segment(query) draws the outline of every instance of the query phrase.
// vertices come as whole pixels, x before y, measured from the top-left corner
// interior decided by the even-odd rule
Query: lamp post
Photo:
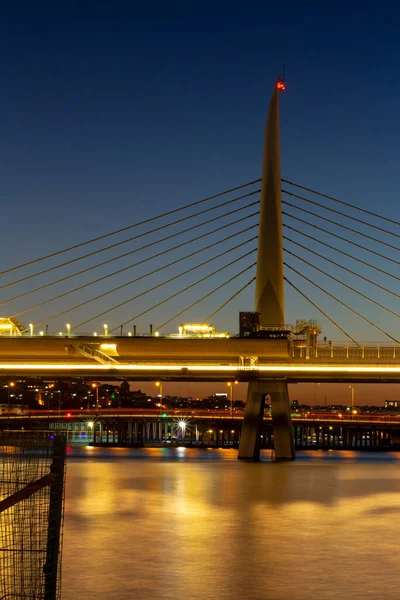
[[[233,384],[238,384],[238,381],[233,381],[235,382],[227,382],[227,385],[229,389],[230,401],[230,414],[231,420],[233,417]]]
[[[351,410],[355,409],[354,408],[355,390],[354,386],[350,385],[349,386],[350,390],[351,388]]]
[[[15,383],[14,382],[10,382],[8,385],[8,413],[10,410],[10,389],[13,389],[15,387]]]
[[[158,386],[160,391],[159,397],[160,399],[160,413],[162,413],[163,409],[163,390],[162,383],[159,381],[158,380],[155,384],[157,388]]]
[[[108,324],[104,324],[103,326],[104,330],[104,336],[107,337],[108,335]]]
[[[96,390],[96,409],[97,411],[99,407],[98,398],[98,384],[96,383],[92,383],[92,388]]]
[[[316,410],[317,392],[317,386],[321,385],[319,384],[321,383],[314,382],[314,413]]]
[[[33,331],[34,325],[31,323],[29,324],[30,336],[33,336]]]
[[[71,330],[71,326],[68,322],[66,325],[67,336],[68,335],[69,337]]]

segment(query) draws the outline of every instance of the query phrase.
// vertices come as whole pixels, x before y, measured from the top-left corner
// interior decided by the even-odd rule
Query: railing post
[[[347,344],[346,349],[346,357],[349,358],[349,347]]]
[[[380,345],[378,345],[377,348],[377,357],[379,360],[380,356]]]
[[[331,344],[331,357],[332,359],[334,355],[333,350],[333,344]]]
[[[50,489],[50,493],[48,519],[48,526],[47,547],[46,562],[44,568],[45,579],[44,600],[55,600],[57,593],[57,582],[60,546],[60,534],[63,512],[63,498],[66,439],[64,436],[59,435],[54,437],[53,454],[53,461],[51,467],[51,472],[53,479]]]
[[[362,357],[364,360],[365,356],[365,348],[366,347],[362,346]]]

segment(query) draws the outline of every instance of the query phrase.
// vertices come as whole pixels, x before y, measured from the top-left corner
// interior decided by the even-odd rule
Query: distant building
[[[400,407],[400,400],[385,400],[385,404],[384,405],[386,409],[399,409]]]

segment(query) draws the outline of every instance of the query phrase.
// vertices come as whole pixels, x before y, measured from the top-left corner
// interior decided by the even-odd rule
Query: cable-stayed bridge
[[[399,278],[396,274],[400,222],[301,184],[281,178],[280,169],[278,96],[281,90],[277,86],[272,97],[265,134],[263,177],[55,252],[6,269],[1,272],[0,332],[0,377],[27,376],[53,377],[68,376],[143,379],[167,378],[171,380],[238,380],[250,382],[244,427],[252,434],[242,436],[242,458],[257,456],[257,425],[265,393],[269,394],[276,409],[277,432],[282,427],[282,447],[277,449],[278,458],[291,458],[287,383],[291,381],[400,381],[400,337],[397,333],[397,301],[400,296]],[[293,301],[305,306],[340,335],[341,343],[321,338],[317,322],[304,320],[291,325],[285,325],[284,288]],[[237,335],[217,332],[210,324],[219,322],[229,310],[236,315],[244,302],[256,316],[252,324]],[[364,342],[359,339],[357,323],[363,323],[380,342]],[[255,286],[256,303],[248,295]],[[189,322],[197,325],[184,329],[178,327]]]
[[[147,314],[154,322],[151,334],[143,324],[140,337],[170,339],[186,316],[196,315],[195,322],[207,324],[235,302],[255,281],[259,201],[252,198],[261,192],[257,181],[246,185],[256,189],[198,211],[191,204],[178,210],[186,215],[174,221],[164,222],[169,213],[152,218],[159,225],[132,237],[91,251],[23,276],[17,275],[29,267],[39,265],[72,252],[76,246],[1,272],[3,297],[0,310],[8,317],[0,325],[3,334],[0,343],[7,344],[7,353],[14,346],[29,344],[34,348],[36,338],[44,348],[50,341],[40,338],[63,338],[67,337],[72,341],[83,335],[89,344],[100,346],[106,337],[139,337],[135,324]],[[311,190],[301,192],[299,185],[282,180],[283,230],[286,275],[285,282],[302,298],[306,298],[316,316],[320,314],[341,333],[342,343],[322,342],[309,346],[307,354],[305,335],[294,335],[291,351],[292,358],[339,359],[345,355],[353,360],[396,359],[400,357],[400,335],[396,336],[396,321],[400,316],[391,306],[400,296],[396,291],[400,278],[384,264],[400,265],[386,249],[400,251],[387,237],[399,238],[398,234],[373,222],[379,219],[398,227],[395,221],[346,203],[345,213],[320,202],[321,194]],[[318,290],[366,324],[383,339],[375,345],[357,340],[353,332],[346,329],[313,300],[313,290]],[[207,225],[206,231],[99,277],[92,277],[96,270],[132,255],[142,255],[170,238],[178,239],[194,229],[202,230]],[[132,241],[140,240],[136,248],[63,276],[53,278],[42,285],[32,283],[88,259]],[[359,310],[357,301],[360,297],[393,318],[391,325],[384,329]],[[130,318],[119,319],[118,311],[135,308],[135,301],[149,296],[155,291],[159,301],[147,303],[142,311],[133,313]],[[159,232],[187,220],[193,220],[206,211],[217,215],[187,226],[172,234],[159,236]],[[229,288],[229,295],[208,314],[202,307],[206,301]],[[147,225],[148,221],[78,244],[82,248],[130,229]],[[126,274],[144,264],[145,271],[113,286],[111,281],[122,272]],[[355,300],[352,304],[342,300],[338,291],[332,287],[335,283],[345,291],[350,289]],[[325,222],[325,228],[311,222],[306,207],[311,202],[322,212],[312,214],[315,222]],[[111,302],[119,290],[132,293],[132,288],[136,292],[118,303]],[[104,292],[96,293],[96,284],[109,281],[111,285]],[[185,293],[195,289],[195,300],[185,305]],[[359,251],[352,254],[341,249],[340,240]],[[374,290],[386,295],[386,305],[374,299]],[[353,216],[347,210],[359,211],[370,217],[370,221]],[[370,290],[369,296],[357,287],[357,282],[368,283]],[[386,239],[381,240],[365,231],[365,226],[382,234]],[[107,307],[100,311],[96,310],[97,302],[109,298]],[[323,211],[340,213],[341,221],[323,215]],[[326,227],[333,224],[340,232],[350,232],[347,238]],[[146,280],[157,275],[161,280],[147,287]],[[182,254],[170,262],[166,256],[178,250]],[[24,285],[30,288],[22,293],[9,293]],[[51,292],[66,283],[67,289],[59,294]],[[332,274],[332,267],[344,273],[341,278]],[[193,277],[189,285],[181,284],[190,273]],[[296,205],[285,199],[294,195],[299,201]],[[377,252],[371,245],[381,245],[385,254]],[[170,295],[162,291],[172,285],[175,291]],[[80,276],[85,276],[78,287],[72,283]],[[176,269],[171,277],[164,276],[172,266]],[[178,298],[183,308],[174,313]],[[364,229],[351,227],[354,222],[364,225]],[[297,326],[285,326],[292,335]],[[174,339],[194,340],[189,336],[178,336]],[[44,294],[45,298],[38,302],[31,299]],[[337,206],[339,200],[323,196]],[[362,267],[370,270],[370,277],[363,274]],[[7,275],[15,276],[11,281],[3,283]],[[231,189],[217,196],[233,195]],[[305,264],[314,277],[300,267]],[[352,285],[346,282],[346,275],[351,275]],[[68,306],[58,311],[57,307],[66,302]],[[80,302],[80,297],[87,292],[89,297]],[[218,336],[212,334],[213,344],[217,344]],[[361,238],[374,244],[355,242]],[[231,209],[231,205],[239,202],[241,206]],[[103,327],[111,317],[113,324]],[[319,273],[325,277],[324,281],[318,280]],[[224,204],[230,210],[220,211]],[[385,277],[388,282],[386,286],[381,284]],[[142,285],[139,292],[136,286],[140,281]],[[303,213],[307,220],[297,217]],[[195,276],[202,268],[201,277]],[[237,218],[238,213],[248,213]]]

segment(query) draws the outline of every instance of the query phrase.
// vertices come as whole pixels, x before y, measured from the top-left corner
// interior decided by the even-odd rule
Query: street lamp
[[[235,380],[232,384],[232,382],[227,382],[227,385],[229,389],[230,399],[230,417],[233,418],[233,384],[238,384],[238,381]]]
[[[8,412],[10,409],[10,389],[13,389],[15,387],[15,383],[14,382],[10,382],[8,386]]]
[[[30,332],[30,336],[33,336],[33,330],[34,326],[31,322],[29,325]]]
[[[158,381],[154,383],[157,388],[158,386],[160,390],[159,399],[160,397],[160,411],[162,414],[163,406],[163,389],[162,384],[160,381]]]
[[[87,424],[88,432],[91,432],[92,434],[92,440],[94,443],[95,439],[95,422],[93,421],[88,421]],[[88,441],[90,441],[90,434],[88,437]]]
[[[104,330],[104,336],[107,337],[108,335],[108,324],[104,324],[103,326]]]
[[[67,334],[69,337],[71,329],[71,326],[68,322],[66,325]]]
[[[349,384],[349,388],[351,389],[351,408],[353,411],[354,405],[355,394],[355,390],[354,386],[350,385]]]
[[[186,430],[186,422],[183,420],[182,420],[178,422],[178,426],[181,431],[181,436],[183,441],[185,440]]]
[[[91,387],[96,390],[96,409],[97,411],[99,407],[98,398],[98,384],[96,383],[92,383]]]

